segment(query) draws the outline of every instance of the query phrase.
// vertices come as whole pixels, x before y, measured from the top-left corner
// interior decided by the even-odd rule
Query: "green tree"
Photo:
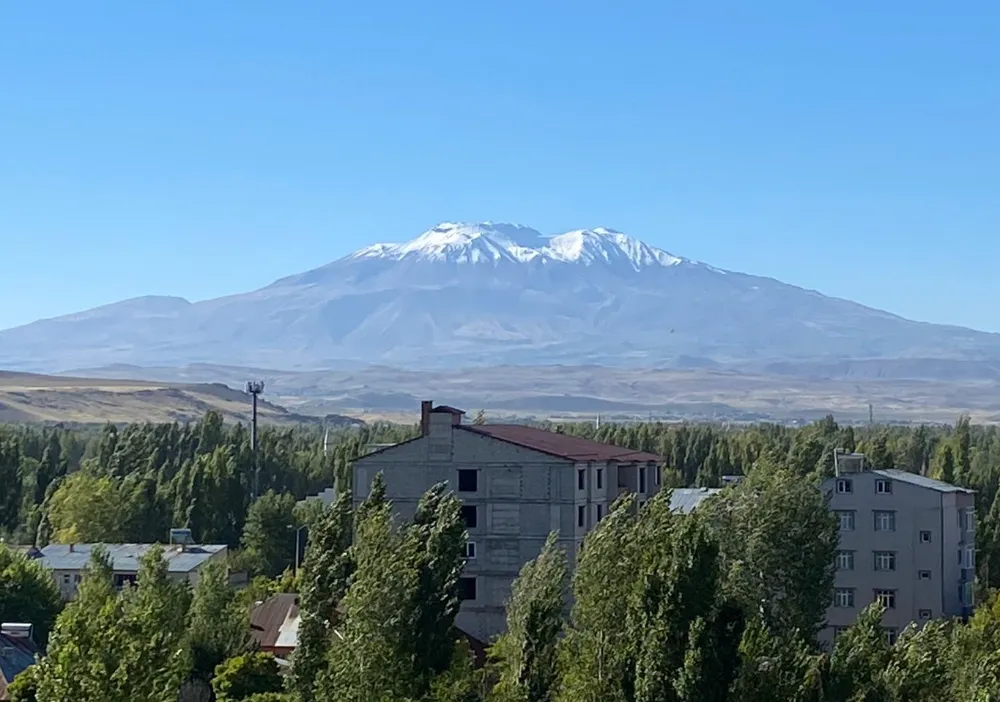
[[[289,686],[303,702],[310,702],[315,698],[314,689],[320,674],[326,667],[334,627],[339,623],[338,608],[347,591],[349,580],[354,568],[353,556],[350,550],[353,525],[350,494],[342,491],[313,526],[300,574],[300,619],[298,647],[292,656],[292,665],[288,680]]]
[[[512,595],[507,607],[507,630],[490,650],[498,681],[491,698],[497,702],[548,702],[554,699],[558,686],[557,645],[563,625],[564,593],[567,575],[566,553],[558,546],[558,534],[554,531],[549,536],[538,557],[524,566],[512,586]]]
[[[815,484],[779,467],[763,464],[754,469],[741,483],[720,493],[703,508],[720,542],[727,596],[741,605],[748,618],[759,617],[775,635],[800,635],[811,641],[822,626],[832,591],[838,535],[837,518],[827,509],[826,498]]]
[[[249,609],[230,585],[226,567],[218,563],[209,563],[200,570],[200,578],[194,590],[187,625],[187,643],[190,649],[192,666],[191,674],[194,678],[209,681],[216,668],[225,661],[246,652],[251,642],[250,633]]]
[[[123,540],[120,528],[123,520],[121,510],[122,498],[114,480],[107,477],[99,477],[82,472],[77,472],[62,481],[49,503],[48,516],[52,531],[53,540],[59,543],[85,543],[118,542]]]
[[[189,664],[184,638],[188,595],[184,586],[170,582],[161,549],[153,547],[141,560],[137,587],[128,587],[119,596],[113,587],[111,565],[105,551],[96,548],[75,599],[59,617],[50,643],[49,654],[39,665],[38,698],[44,702],[63,700],[118,702],[137,700],[164,702],[175,700]]]
[[[58,589],[52,576],[42,565],[20,553],[10,550],[0,542],[0,622],[17,622],[32,623],[35,639],[44,647],[61,607],[61,601]]]
[[[290,494],[277,494],[270,490],[252,504],[249,510],[242,538],[244,553],[253,568],[253,572],[274,579],[294,563],[295,553],[295,498]]]
[[[219,702],[236,702],[250,699],[255,695],[281,693],[282,683],[275,657],[268,653],[245,653],[230,659],[219,665],[211,682]]]
[[[12,439],[4,440],[0,436],[0,485],[4,486],[0,493],[0,533],[5,531],[11,533],[16,530],[20,522],[20,515],[22,504],[22,477],[20,473],[21,461],[21,456],[18,444]]]

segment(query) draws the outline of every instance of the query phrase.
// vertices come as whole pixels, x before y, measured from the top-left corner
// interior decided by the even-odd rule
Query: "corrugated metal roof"
[[[512,424],[486,424],[484,425],[461,425],[456,428],[482,435],[568,460],[577,461],[662,462],[662,457],[649,453],[636,451],[595,441],[590,439],[553,432],[538,428]]]
[[[254,607],[251,613],[251,626],[252,636],[257,644],[263,648],[270,648],[275,647],[283,626],[287,619],[298,614],[298,596],[293,593],[281,593],[273,596]]]
[[[670,503],[671,510],[685,514],[693,512],[703,501],[719,492],[722,488],[674,488],[671,494]]]
[[[962,493],[973,494],[974,490],[953,485],[937,480],[906,471],[895,469],[886,469],[882,470],[873,470],[872,473],[897,481],[945,493]]]
[[[102,545],[108,550],[114,572],[130,573],[138,571],[140,559],[146,554],[153,545],[149,544],[50,544],[42,549],[38,560],[46,567],[53,570],[82,570],[90,561],[93,550],[97,545]],[[215,555],[228,549],[225,545],[187,545],[182,552],[178,546],[163,546],[165,559],[168,565],[168,571],[172,573],[187,573],[197,569]]]

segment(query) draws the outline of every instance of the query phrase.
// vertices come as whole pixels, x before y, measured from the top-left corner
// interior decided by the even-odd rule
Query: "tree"
[[[945,483],[954,484],[956,476],[955,471],[955,465],[954,456],[952,448],[949,444],[944,444],[941,451],[939,461],[937,473],[939,479]]]
[[[114,479],[91,475],[83,471],[71,475],[61,482],[49,504],[48,515],[54,541],[58,543],[85,543],[122,541],[120,527],[123,521],[121,511],[122,499]]]
[[[52,576],[40,563],[9,549],[0,542],[0,622],[22,622],[32,624],[36,641],[44,647],[61,608],[61,601],[58,589]]]
[[[258,652],[245,654],[229,659],[217,667],[212,682],[212,686],[220,702],[234,702],[251,699],[256,695],[280,693],[282,689],[282,682],[274,655]]]
[[[554,531],[549,536],[538,557],[524,566],[512,586],[511,599],[507,606],[507,631],[491,649],[490,654],[495,666],[498,681],[491,698],[497,702],[548,702],[554,699],[558,686],[557,645],[563,623],[564,591],[567,575],[566,553],[558,546],[558,534]]]
[[[633,688],[630,669],[634,656],[634,642],[624,624],[633,583],[628,576],[634,551],[640,547],[634,536],[634,497],[628,496],[617,500],[607,515],[586,537],[572,578],[573,603],[569,627],[559,648],[560,668],[563,674],[557,699],[561,702],[624,702],[629,699]]]
[[[448,490],[448,483],[440,483],[433,486],[423,494],[416,509],[413,523],[405,536],[416,553],[419,583],[412,603],[417,613],[417,622],[411,644],[417,656],[417,666],[425,678],[420,684],[420,692],[426,692],[433,678],[447,671],[452,663],[457,637],[453,624],[460,605],[458,583],[465,564],[465,548],[467,533],[461,514],[461,504]]]
[[[295,562],[295,498],[290,494],[277,494],[270,490],[250,506],[241,541],[245,554],[255,573],[274,579]]]
[[[22,477],[20,473],[21,457],[18,445],[13,439],[3,440],[0,436],[0,484],[3,488],[0,492],[0,532],[14,532],[19,525],[22,499]]]
[[[105,551],[96,548],[76,598],[59,617],[50,643],[49,654],[39,665],[38,698],[42,700],[101,700],[105,702],[125,702],[133,700],[174,701],[189,665],[184,639],[187,594],[185,586],[170,582],[167,576],[167,566],[160,548],[154,546],[141,560],[137,587],[127,587],[120,596],[113,587],[111,564]]]
[[[300,621],[298,646],[292,657],[292,666],[289,676],[289,688],[295,692],[302,702],[311,702],[314,698],[314,689],[321,672],[325,669],[329,652],[333,627],[339,623],[338,608],[348,588],[349,580],[354,568],[353,556],[350,552],[352,529],[351,496],[343,491],[313,526],[300,574]]]
[[[192,669],[191,676],[209,682],[216,668],[225,661],[245,652],[250,644],[250,633],[249,611],[247,605],[236,596],[236,592],[229,584],[226,566],[218,563],[208,563],[200,571],[200,577],[194,591],[187,624],[187,644],[191,652]]]
[[[728,597],[741,604],[748,618],[759,617],[773,634],[783,636],[800,635],[812,641],[821,627],[832,591],[838,535],[837,518],[827,509],[826,498],[815,484],[779,467],[762,463],[745,480],[714,497],[703,508],[719,540]]]

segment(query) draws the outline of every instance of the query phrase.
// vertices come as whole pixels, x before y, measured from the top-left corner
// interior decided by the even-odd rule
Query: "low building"
[[[659,491],[661,482],[661,456],[520,424],[463,424],[464,411],[423,401],[421,408],[421,434],[416,438],[371,452],[354,462],[354,499],[357,504],[367,496],[373,478],[380,473],[384,476],[387,495],[400,519],[411,520],[421,495],[434,484],[446,482],[462,502],[462,514],[469,534],[466,546],[467,565],[460,584],[463,602],[456,625],[480,641],[490,641],[505,630],[505,605],[510,596],[511,585],[524,564],[536,557],[550,532],[557,531],[570,563],[574,563],[587,533],[606,515],[613,502],[623,493],[635,493],[640,505]]]
[[[90,562],[93,551],[98,546],[104,546],[111,560],[115,587],[122,588],[127,582],[136,582],[141,558],[154,546],[150,544],[51,544],[35,551],[33,557],[52,572],[63,599],[68,600],[73,598],[82,579],[83,571]],[[225,562],[229,549],[224,545],[173,544],[168,546],[162,546],[164,558],[167,563],[169,576],[172,580],[186,582],[194,587],[199,579],[199,570],[210,562]]]
[[[8,687],[18,675],[35,663],[35,658],[38,651],[32,639],[32,628],[30,624],[10,623],[2,623],[0,627],[0,700],[9,700]]]

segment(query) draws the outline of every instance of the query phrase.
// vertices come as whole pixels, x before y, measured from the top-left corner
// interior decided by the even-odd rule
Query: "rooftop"
[[[481,425],[461,425],[457,428],[558,457],[579,462],[594,461],[643,462],[663,462],[662,456],[606,444],[586,438],[553,432],[543,429],[513,424],[483,424]]]
[[[138,571],[140,559],[152,548],[153,544],[51,544],[41,549],[37,558],[44,566],[53,570],[82,570],[90,561],[93,550],[97,546],[102,545],[108,550],[114,572],[131,573]],[[193,545],[181,546],[162,546],[168,566],[168,571],[172,573],[186,573],[196,570],[215,555],[228,549],[225,545]]]
[[[882,470],[872,470],[871,473],[896,481],[910,484],[944,493],[960,493],[973,494],[974,490],[953,485],[945,482],[930,478],[906,471],[895,469],[886,469]]]
[[[694,511],[703,502],[710,497],[718,493],[723,488],[676,488],[672,490],[670,501],[670,507],[672,511],[688,514]]]
[[[37,650],[33,643],[28,639],[0,634],[0,700],[8,699],[7,688],[14,678],[35,663],[34,656]]]

